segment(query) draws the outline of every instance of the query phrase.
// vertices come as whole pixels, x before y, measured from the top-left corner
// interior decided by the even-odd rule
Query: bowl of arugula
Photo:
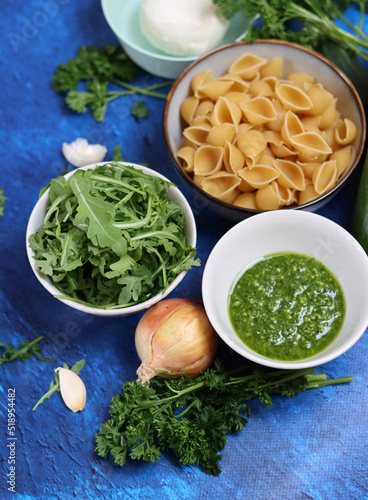
[[[178,188],[162,175],[146,167],[122,162],[104,162],[77,169],[53,180],[41,191],[41,195],[32,212],[28,223],[26,237],[28,258],[35,275],[48,292],[67,305],[84,312],[105,316],[120,316],[134,313],[148,308],[169,294],[182,280],[191,266],[200,265],[196,256],[196,226],[194,217],[188,202]]]

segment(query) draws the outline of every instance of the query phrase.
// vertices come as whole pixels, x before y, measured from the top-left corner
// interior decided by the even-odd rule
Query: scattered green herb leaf
[[[121,147],[120,145],[116,145],[113,150],[113,158],[112,160],[113,162],[124,161],[124,159],[121,152]]]
[[[17,360],[24,361],[28,359],[32,356],[35,356],[38,360],[48,362],[54,362],[54,359],[50,358],[43,357],[41,354],[41,350],[38,344],[43,340],[43,336],[40,336],[28,342],[21,341],[20,347],[15,348],[11,342],[5,344],[0,342],[0,347],[6,350],[1,354],[0,361],[0,365],[6,363],[11,362]]]
[[[185,223],[183,211],[175,202],[169,200],[167,196],[171,184],[160,178],[148,175],[133,167],[117,163],[110,163],[87,170],[78,170],[66,180],[60,177],[51,181],[49,198],[50,202],[43,224],[30,238],[30,246],[35,253],[36,265],[43,274],[50,276],[58,289],[68,295],[71,300],[102,308],[119,308],[142,302],[165,290],[179,273],[201,263],[195,257],[196,249],[188,245],[184,233]]]
[[[104,121],[106,110],[109,102],[124,95],[138,94],[165,99],[167,95],[156,91],[157,89],[171,85],[171,81],[164,82],[141,88],[128,83],[135,78],[138,72],[138,68],[121,47],[110,44],[98,48],[82,46],[78,50],[77,55],[65,64],[63,63],[58,66],[52,78],[52,85],[55,91],[66,93],[65,100],[69,107],[78,113],[85,113],[90,108],[96,121]],[[116,90],[110,89],[111,85],[124,88],[124,90]],[[79,89],[81,82],[85,82],[85,89]],[[147,115],[138,117],[143,118]]]
[[[6,197],[3,193],[3,189],[0,189],[0,216],[3,216],[4,212],[4,206],[6,198]]]
[[[239,432],[244,428],[251,413],[247,400],[258,399],[267,406],[272,406],[271,394],[280,394],[290,398],[308,389],[324,387],[330,385],[351,382],[352,376],[328,380],[325,373],[313,373],[315,369],[271,371],[260,366],[250,363],[246,367],[226,372],[217,361],[214,368],[209,369],[195,379],[183,376],[169,381],[158,378],[152,379],[149,385],[143,385],[137,381],[125,383],[123,387],[123,393],[113,398],[110,410],[110,419],[102,424],[96,436],[96,451],[98,455],[105,458],[110,454],[118,465],[123,466],[127,464],[128,458],[155,462],[165,450],[172,450],[182,464],[199,464],[207,474],[218,475],[221,471],[219,464],[221,457],[219,453],[226,445],[228,432]]]
[[[50,384],[49,390],[44,394],[34,406],[32,411],[33,411],[42,403],[51,396],[54,392],[60,392],[60,388],[59,373],[55,371],[55,381],[52,381]],[[84,366],[85,362],[84,358],[75,363],[70,369],[73,372],[78,375]],[[69,369],[68,365],[64,362],[63,364],[63,368],[68,369]]]
[[[146,118],[149,114],[149,110],[145,102],[143,101],[139,101],[135,103],[132,110],[132,115],[139,119]]]

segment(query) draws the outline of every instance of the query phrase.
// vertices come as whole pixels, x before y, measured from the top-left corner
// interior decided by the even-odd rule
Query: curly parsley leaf
[[[248,401],[256,399],[268,406],[272,405],[271,394],[280,394],[287,397],[293,397],[298,393],[313,388],[318,388],[333,384],[352,382],[352,376],[329,380],[324,373],[313,374],[314,369],[274,371],[253,364],[227,373],[217,360],[214,368],[210,368],[197,378],[182,376],[169,381],[158,378],[151,379],[150,384],[143,385],[138,381],[124,383],[123,393],[113,398],[110,408],[110,419],[101,424],[99,431],[96,435],[96,451],[98,455],[105,458],[110,455],[119,466],[126,466],[129,459],[139,459],[152,462],[158,460],[164,451],[171,450],[182,464],[198,464],[207,474],[218,475],[221,471],[219,463],[229,433],[241,431],[247,423],[251,413]]]
[[[109,44],[97,48],[84,46],[79,48],[76,56],[68,60],[68,62],[59,64],[52,78],[52,86],[57,93],[66,93],[65,100],[68,106],[77,113],[84,113],[90,108],[96,121],[103,122],[109,102],[122,96],[127,95],[138,94],[165,99],[167,95],[156,91],[158,89],[169,85],[173,82],[164,82],[143,88],[135,86],[129,83],[137,76],[139,69],[120,46]],[[148,114],[147,104],[140,104],[133,107],[132,114],[139,118],[145,118]],[[85,86],[82,90],[81,85]]]

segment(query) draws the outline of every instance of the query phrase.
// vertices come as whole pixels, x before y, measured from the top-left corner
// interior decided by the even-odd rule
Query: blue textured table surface
[[[201,280],[204,264],[213,246],[232,224],[215,216],[199,205],[173,171],[163,138],[162,121],[164,102],[150,98],[146,100],[151,111],[148,118],[138,122],[129,114],[135,98],[129,97],[110,108],[103,123],[97,123],[90,114],[76,115],[69,111],[62,98],[52,90],[50,82],[57,65],[74,56],[80,45],[98,46],[116,42],[103,17],[99,0],[76,2],[68,0],[2,0],[0,8],[1,43],[0,48],[1,87],[0,100],[0,185],[7,197],[4,216],[0,220],[0,341],[18,343],[43,334],[43,352],[56,359],[55,364],[31,360],[6,364],[0,368],[1,440],[0,498],[34,499],[175,499],[344,500],[368,498],[367,472],[368,410],[368,339],[367,332],[351,350],[320,368],[331,377],[354,375],[354,383],[303,393],[292,399],[275,398],[273,408],[267,408],[256,402],[251,403],[252,415],[242,434],[230,435],[221,459],[222,473],[217,477],[208,476],[196,466],[182,466],[168,453],[155,464],[132,461],[122,469],[110,461],[101,459],[94,453],[94,436],[102,422],[107,419],[111,397],[119,393],[124,382],[134,379],[139,362],[134,346],[134,332],[140,316],[106,319],[80,313],[56,300],[41,287],[32,272],[27,260],[25,242],[26,223],[41,188],[68,167],[61,153],[61,144],[85,136],[90,142],[104,144],[108,149],[107,160],[112,158],[114,147],[119,143],[126,161],[147,164],[175,181],[193,204],[198,230],[198,253],[203,265],[191,271],[171,296],[201,300]],[[53,377],[53,368],[65,362],[71,365],[82,358],[87,361],[81,374],[87,389],[87,403],[85,411],[75,414],[68,410],[57,392],[33,412],[31,408],[48,387]],[[319,212],[349,229],[360,172],[356,171],[339,195]],[[6,430],[8,388],[16,389],[16,494],[8,492],[9,452]],[[158,80],[142,72],[136,82],[147,84]],[[237,356],[220,344],[220,350],[229,358]]]

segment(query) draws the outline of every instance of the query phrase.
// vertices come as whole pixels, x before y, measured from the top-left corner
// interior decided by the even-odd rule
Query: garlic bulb
[[[77,138],[75,141],[69,144],[64,142],[62,146],[62,151],[67,161],[72,165],[76,167],[80,167],[95,163],[101,162],[104,158],[108,149],[104,146],[99,144],[89,144],[85,138]]]
[[[76,412],[84,409],[86,402],[86,389],[84,384],[80,377],[77,374],[70,370],[62,367],[59,367],[54,370],[59,373],[60,390],[62,398],[67,407],[74,412]]]
[[[137,371],[138,379],[144,384],[156,375],[166,378],[173,378],[183,375],[197,376],[209,367],[216,354],[218,338],[201,304],[185,299],[167,299],[156,304],[147,310],[138,323],[135,334],[135,343],[137,352],[142,362]]]

